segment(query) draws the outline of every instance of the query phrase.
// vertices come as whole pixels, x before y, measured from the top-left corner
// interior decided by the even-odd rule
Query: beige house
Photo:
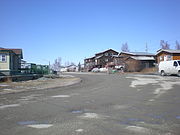
[[[21,67],[21,59],[23,59],[22,49],[14,49],[0,48],[0,75],[12,75],[17,73],[21,71],[19,70]]]
[[[158,64],[162,61],[176,60],[180,60],[180,50],[176,50],[166,49],[162,49],[158,50],[156,55],[157,57],[157,62]]]

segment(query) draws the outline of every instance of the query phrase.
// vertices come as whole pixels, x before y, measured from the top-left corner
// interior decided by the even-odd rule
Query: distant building
[[[94,57],[88,58],[84,60],[84,69],[87,71],[89,71],[96,67],[101,68],[105,67],[107,64],[107,63],[112,62],[113,62],[113,57],[114,55],[118,55],[118,52],[112,49],[108,49],[108,50],[98,53],[96,53]]]
[[[23,56],[22,49],[14,49],[0,48],[0,75],[10,75],[18,73],[21,68],[21,59],[23,59]]]
[[[84,69],[87,71],[91,71],[95,66],[95,57],[90,57],[92,58],[88,58],[84,60]]]
[[[180,60],[180,50],[176,50],[166,49],[162,49],[158,50],[156,55],[157,57],[157,62],[158,64],[162,61],[176,60]]]
[[[122,65],[124,66],[126,71],[133,72],[140,71],[145,68],[149,68],[154,67],[155,59],[155,54],[144,52],[121,52],[119,55],[119,56],[114,57],[114,62],[116,66]]]

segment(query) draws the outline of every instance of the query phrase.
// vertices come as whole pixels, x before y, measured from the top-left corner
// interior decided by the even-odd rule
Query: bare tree
[[[53,62],[52,69],[55,71],[60,71],[61,67],[61,57],[57,57],[59,58],[55,59],[54,64]]]
[[[123,44],[122,45],[121,50],[124,52],[129,52],[129,50],[127,42]]]
[[[176,39],[176,43],[175,48],[176,50],[180,50],[180,45],[178,41]]]
[[[68,62],[67,60],[64,65],[65,65],[65,67],[69,66],[70,64],[69,60]]]
[[[71,65],[75,66],[76,64],[74,62],[70,62],[70,66]]]
[[[77,65],[73,62],[66,61],[65,64],[66,67],[75,65]]]
[[[166,43],[163,39],[162,41],[161,39],[160,44],[161,49],[170,49],[170,44],[168,44],[167,40]]]

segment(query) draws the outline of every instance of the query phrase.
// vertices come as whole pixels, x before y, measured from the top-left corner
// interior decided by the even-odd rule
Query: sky
[[[167,40],[173,50],[177,39],[180,43],[180,0],[0,0],[0,47],[9,48],[19,48],[23,49],[24,60],[30,63],[44,64],[53,63],[56,58],[61,57],[63,65],[66,62],[82,63],[85,58],[94,56],[94,54],[111,48],[117,51],[121,51],[122,44],[128,42],[129,50],[133,52],[135,51],[143,52],[146,48],[146,43],[150,53],[155,53],[160,47],[160,40]]]

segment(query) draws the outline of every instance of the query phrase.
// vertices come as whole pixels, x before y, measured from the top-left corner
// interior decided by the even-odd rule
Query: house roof
[[[118,52],[112,49],[109,49],[102,52],[94,54],[96,55],[99,55],[106,52],[110,51],[114,51],[114,52],[118,53]]]
[[[87,58],[84,60],[94,59],[95,57],[94,55],[93,57]]]
[[[146,52],[121,52],[120,55],[122,53],[131,55],[136,56],[155,56],[155,54]]]
[[[131,56],[130,58],[137,60],[147,60],[145,61],[151,60],[155,60],[155,58],[153,57],[140,56]]]
[[[119,53],[118,55],[112,55],[112,57],[119,57]]]
[[[14,49],[4,48],[0,48],[0,50],[11,51],[12,51],[16,54],[21,56],[22,60],[23,58],[23,56],[22,49]]]
[[[180,50],[176,50],[168,49],[161,49],[157,51],[157,55],[158,54],[162,52],[175,53],[180,53]]]
[[[95,57],[95,59],[98,59],[104,56],[102,55]]]

